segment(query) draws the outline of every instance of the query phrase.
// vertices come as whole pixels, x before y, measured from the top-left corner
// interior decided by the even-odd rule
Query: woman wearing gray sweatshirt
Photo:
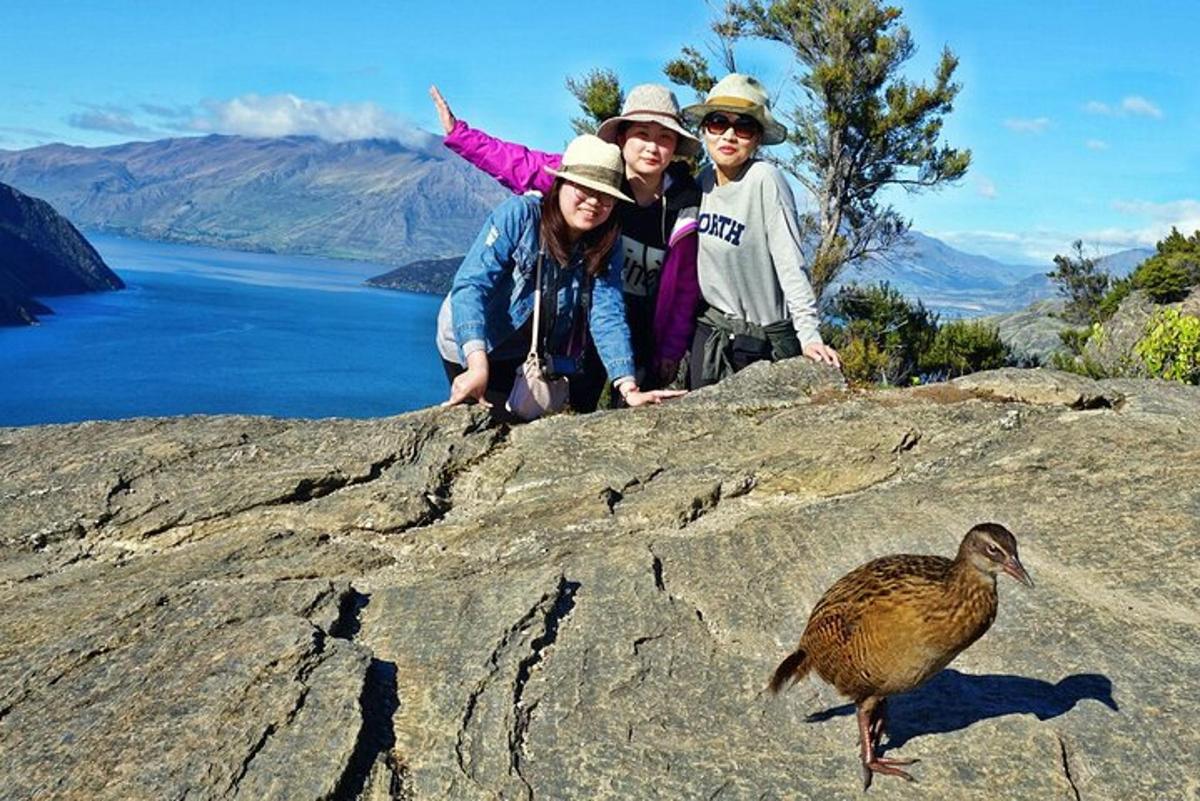
[[[692,389],[714,383],[756,361],[803,355],[815,361],[840,367],[837,352],[824,344],[819,334],[816,302],[805,270],[794,197],[779,169],[754,157],[758,147],[783,142],[787,130],[772,117],[766,93],[755,78],[734,73],[715,84],[703,103],[686,108],[682,114],[692,122],[698,122],[712,163],[699,176],[702,197],[698,219],[699,247],[697,266],[703,305],[691,351],[690,382]]]

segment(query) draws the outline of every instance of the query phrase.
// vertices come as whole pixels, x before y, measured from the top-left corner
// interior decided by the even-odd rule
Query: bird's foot
[[[874,774],[878,774],[898,776],[909,782],[916,782],[915,778],[897,766],[905,766],[914,764],[920,761],[919,759],[895,759],[883,757],[874,757],[873,760],[862,762],[862,772],[865,792],[871,785]]]

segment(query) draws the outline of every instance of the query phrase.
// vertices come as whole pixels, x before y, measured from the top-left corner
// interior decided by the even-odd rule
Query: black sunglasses
[[[732,126],[736,137],[743,140],[749,140],[761,131],[761,126],[754,118],[744,115],[739,115],[735,120],[731,120],[723,114],[713,113],[703,119],[701,125],[705,131],[714,136],[721,136]]]

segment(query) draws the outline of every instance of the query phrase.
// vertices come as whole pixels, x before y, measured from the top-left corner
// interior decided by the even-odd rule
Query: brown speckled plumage
[[[814,607],[797,649],[777,668],[768,687],[775,693],[789,681],[799,681],[811,670],[853,701],[858,708],[865,786],[875,771],[912,778],[894,766],[906,762],[875,757],[875,750],[883,731],[883,701],[887,696],[916,688],[943,668],[989,629],[997,612],[996,572],[1005,572],[1026,583],[1031,584],[1019,560],[1015,538],[1002,525],[987,523],[973,527],[965,536],[954,559],[928,555],[894,555],[872,560],[842,577],[827,590]]]

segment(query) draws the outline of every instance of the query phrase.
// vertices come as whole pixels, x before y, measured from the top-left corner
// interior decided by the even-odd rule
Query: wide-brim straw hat
[[[603,121],[596,133],[604,141],[616,143],[619,129],[622,123],[643,122],[657,123],[677,133],[676,155],[690,158],[698,155],[701,149],[701,141],[684,127],[678,102],[674,94],[668,87],[658,84],[642,84],[633,88],[625,98],[620,115]]]
[[[616,145],[605,141],[594,135],[584,134],[571,141],[564,152],[560,168],[543,167],[548,173],[581,186],[587,187],[627,202],[636,202],[621,191],[621,185],[625,175],[621,151]]]
[[[687,107],[682,111],[684,119],[698,126],[705,116],[714,111],[734,113],[748,116],[756,120],[763,128],[762,145],[771,145],[781,143],[787,139],[787,128],[775,120],[771,112],[768,95],[761,83],[751,76],[735,73],[731,73],[713,86],[702,103]]]

